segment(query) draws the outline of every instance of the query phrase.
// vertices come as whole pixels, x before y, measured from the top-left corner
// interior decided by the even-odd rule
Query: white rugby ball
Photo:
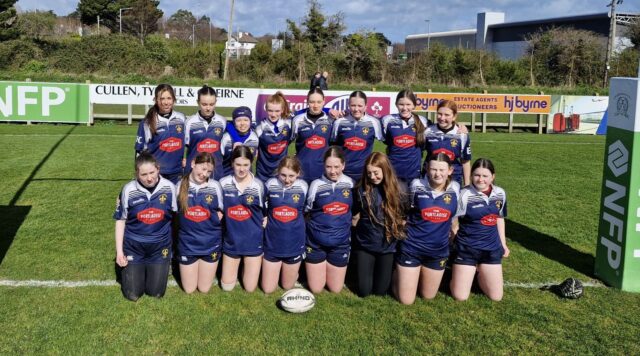
[[[293,313],[302,313],[307,311],[313,308],[315,304],[315,296],[309,291],[303,288],[295,288],[287,291],[281,296],[280,301],[280,306],[286,311]]]

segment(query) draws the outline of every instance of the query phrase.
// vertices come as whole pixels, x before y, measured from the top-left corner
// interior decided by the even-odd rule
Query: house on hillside
[[[244,32],[238,32],[235,36],[231,35],[231,40],[225,42],[225,48],[229,53],[231,57],[238,57],[248,55],[250,55],[251,51],[256,45],[258,42],[250,33]]]

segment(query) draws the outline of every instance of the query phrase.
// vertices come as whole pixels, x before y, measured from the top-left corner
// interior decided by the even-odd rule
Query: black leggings
[[[169,269],[169,262],[161,264],[131,264],[122,269],[122,274],[121,289],[124,297],[132,301],[136,301],[144,294],[159,298],[164,296],[167,285]]]
[[[371,294],[382,296],[387,294],[391,282],[394,254],[390,253],[381,254],[373,253],[363,250],[356,250],[355,252],[357,267],[357,294],[361,297],[365,297]]]

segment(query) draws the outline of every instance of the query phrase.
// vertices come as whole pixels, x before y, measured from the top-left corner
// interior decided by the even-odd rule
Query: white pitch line
[[[135,135],[129,135],[107,134],[71,134],[67,136],[74,137],[116,137],[131,138],[135,139]],[[64,136],[67,134],[0,134],[0,136],[19,137],[57,137]]]
[[[0,280],[0,286],[9,287],[22,287],[45,288],[69,288],[92,287],[112,287],[120,285],[114,280],[92,280],[76,281],[54,280]],[[555,285],[560,284],[560,280],[556,282],[539,283],[505,282],[504,285],[507,288],[538,289],[550,285]],[[606,287],[603,283],[593,280],[583,282],[583,287],[593,287],[595,288]],[[174,280],[170,280],[167,285],[174,287],[179,285]]]
[[[604,142],[600,143],[592,142],[569,142],[537,141],[517,141],[485,140],[473,140],[474,143],[496,143],[519,144],[539,144],[562,145],[604,145]]]

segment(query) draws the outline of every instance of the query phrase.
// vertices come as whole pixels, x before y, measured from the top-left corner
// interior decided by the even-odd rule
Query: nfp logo
[[[627,198],[627,187],[608,178],[604,181],[603,193],[604,197],[603,202],[602,215],[600,223],[600,243],[606,248],[607,254],[607,261],[610,268],[616,270],[620,267],[622,255],[622,250],[625,226]],[[608,147],[607,167],[616,179],[627,173],[629,162],[629,151],[619,139]]]
[[[628,168],[629,152],[619,139],[611,145],[610,145],[608,149],[607,164],[612,173],[617,177],[627,172]]]
[[[25,85],[7,85],[2,96],[0,92],[0,114],[5,117],[9,117],[13,115],[17,106],[17,116],[23,116],[27,115],[27,108],[30,106],[36,108],[42,116],[46,117],[51,116],[51,107],[58,106],[64,103],[66,98],[66,92],[71,89],[65,88],[47,86]]]

